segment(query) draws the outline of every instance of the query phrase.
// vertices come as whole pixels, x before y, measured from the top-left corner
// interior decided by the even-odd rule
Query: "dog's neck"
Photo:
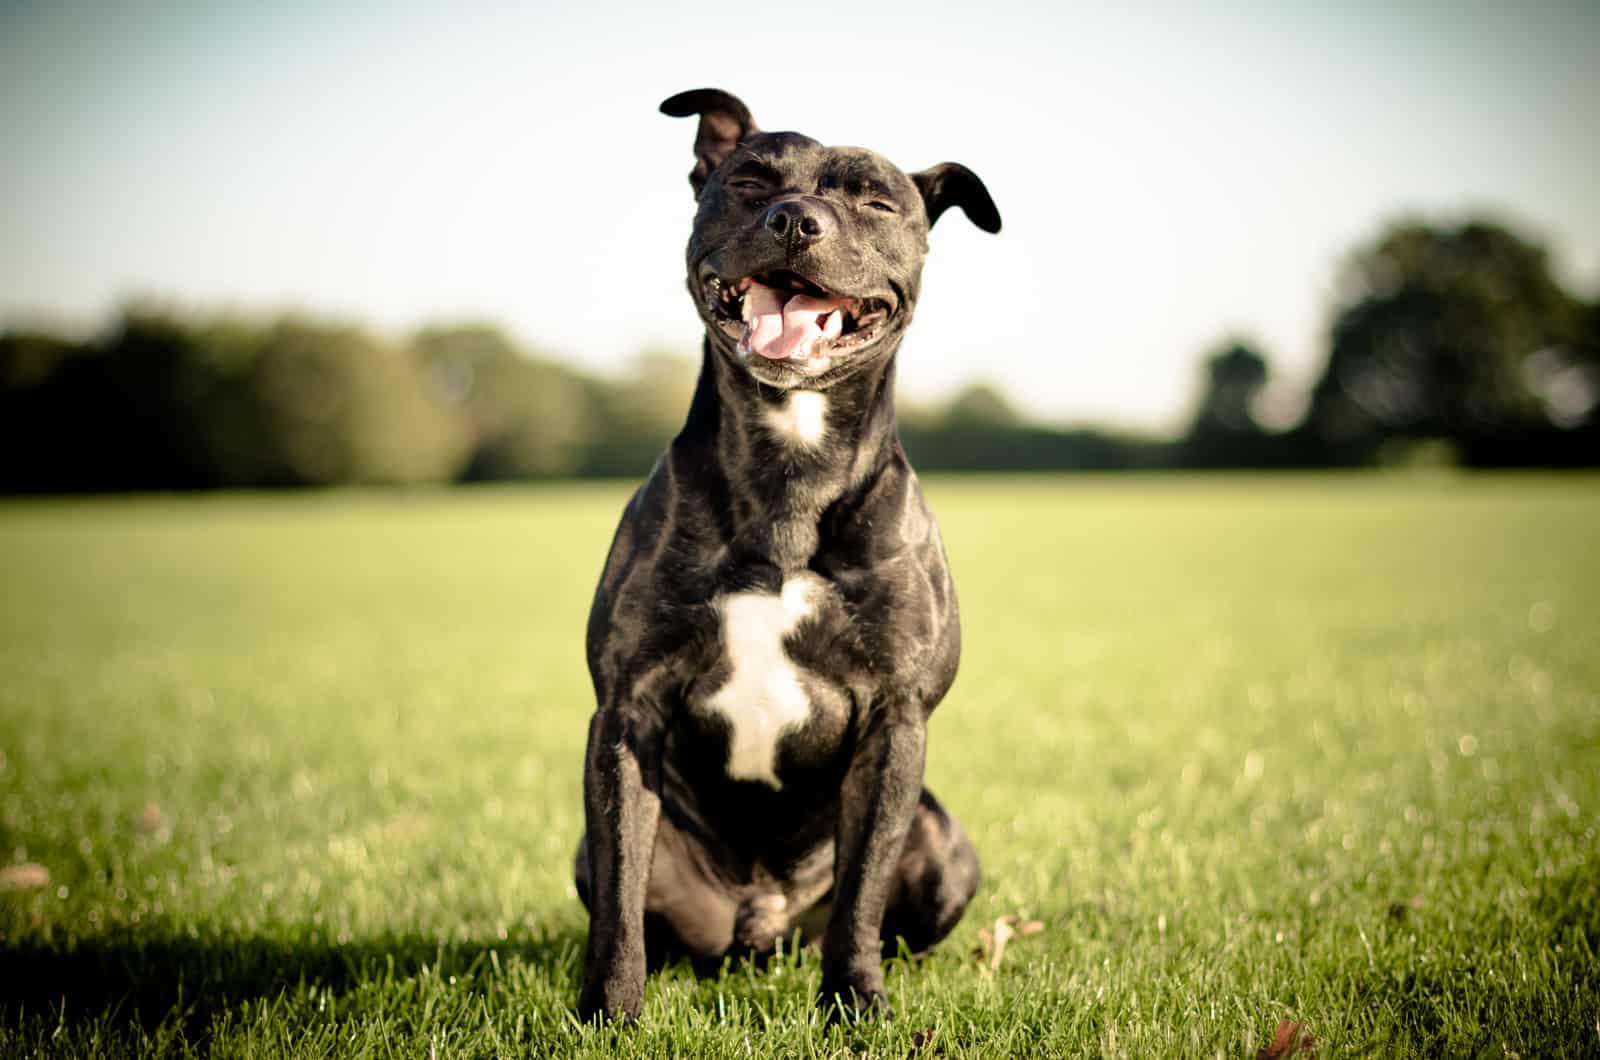
[[[704,346],[702,367],[687,421],[673,448],[681,455],[713,463],[722,481],[706,500],[717,510],[734,554],[763,557],[785,571],[804,569],[819,549],[821,517],[832,507],[859,497],[898,450],[893,394],[894,354],[820,391],[783,390],[762,383],[716,351],[708,340]]]

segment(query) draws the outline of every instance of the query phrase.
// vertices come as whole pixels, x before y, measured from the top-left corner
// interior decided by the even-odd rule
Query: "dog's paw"
[[[577,1011],[580,1021],[585,1023],[606,1022],[617,1022],[629,1025],[637,1024],[642,1004],[642,987],[608,980],[599,980],[585,985],[579,997]]]
[[[879,975],[876,982],[867,981],[869,977],[857,977],[863,981],[832,984],[825,978],[818,997],[818,1006],[824,1010],[826,1023],[830,1025],[843,1022],[852,1022],[865,1018],[891,1019],[893,1012]]]
[[[736,912],[734,932],[735,940],[756,953],[768,953],[774,949],[776,941],[788,932],[790,921],[785,897],[781,894],[771,894],[744,898]]]

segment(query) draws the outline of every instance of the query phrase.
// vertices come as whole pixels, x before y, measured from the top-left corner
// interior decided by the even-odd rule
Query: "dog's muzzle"
[[[711,274],[703,283],[705,304],[714,325],[737,344],[738,353],[747,358],[756,356],[810,375],[825,371],[839,355],[858,350],[879,338],[894,311],[890,301],[874,297],[860,298],[833,293],[794,271],[783,269],[730,280]],[[804,216],[769,214],[768,229],[778,236],[773,217],[786,217],[785,233],[791,233],[805,222]]]

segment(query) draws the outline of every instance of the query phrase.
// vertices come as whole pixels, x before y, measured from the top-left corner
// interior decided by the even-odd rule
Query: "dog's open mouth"
[[[803,276],[788,270],[778,270],[728,282],[714,275],[705,282],[706,306],[717,325],[738,343],[739,352],[747,357],[753,354],[803,370],[825,369],[836,354],[862,347],[876,339],[891,315],[890,304],[876,298],[857,298],[833,294]]]

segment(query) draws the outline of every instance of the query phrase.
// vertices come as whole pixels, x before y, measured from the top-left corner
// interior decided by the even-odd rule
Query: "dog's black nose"
[[[799,201],[787,201],[772,206],[765,216],[765,226],[775,239],[790,246],[801,246],[815,243],[831,232],[831,220],[821,208]]]

